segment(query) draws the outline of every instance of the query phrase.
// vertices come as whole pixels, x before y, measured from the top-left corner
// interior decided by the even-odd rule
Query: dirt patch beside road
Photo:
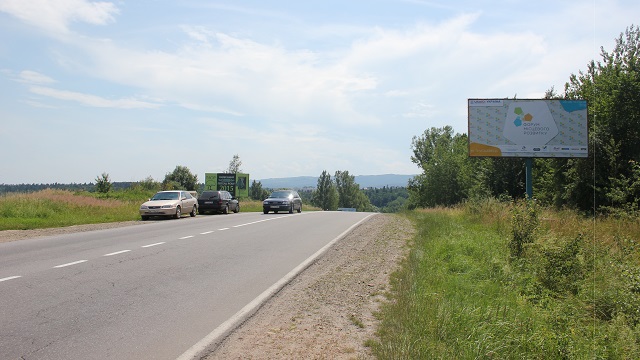
[[[407,243],[413,234],[413,227],[407,218],[395,215],[380,214],[373,217],[355,229],[330,249],[326,253],[271,299],[253,316],[237,329],[204,359],[210,360],[224,359],[373,359],[369,348],[364,345],[366,340],[374,337],[377,323],[374,314],[385,299],[384,295],[389,289],[389,277],[407,252]]]

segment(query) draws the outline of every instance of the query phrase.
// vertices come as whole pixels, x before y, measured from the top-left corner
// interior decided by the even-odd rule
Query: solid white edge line
[[[363,222],[377,213],[373,213],[362,219],[339,235],[326,245],[308,258],[282,278],[275,283],[231,317],[177,358],[176,360],[183,360],[200,359],[203,352],[207,350],[213,344],[217,345],[236,328],[258,310],[262,304],[263,304],[273,296],[305,269],[311,265],[314,261],[338,241]]]
[[[132,250],[123,250],[121,251],[110,253],[103,255],[104,257],[116,255],[129,252]]]
[[[164,242],[159,242],[157,243],[150,244],[142,246],[140,247],[145,248],[161,245],[166,243]]]
[[[1,277],[0,282],[2,282],[15,279],[23,277],[21,276],[12,276],[10,277],[2,278]]]
[[[53,267],[56,268],[60,268],[74,265],[86,262],[89,260],[79,260],[74,262],[63,264],[55,266]]]

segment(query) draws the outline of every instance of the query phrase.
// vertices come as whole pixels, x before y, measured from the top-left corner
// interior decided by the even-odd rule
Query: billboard
[[[469,156],[484,157],[588,157],[588,138],[587,105],[586,100],[553,100],[531,99],[468,99],[468,118]]]
[[[236,198],[249,198],[249,174],[237,173],[205,173],[205,190],[223,190],[228,191]]]

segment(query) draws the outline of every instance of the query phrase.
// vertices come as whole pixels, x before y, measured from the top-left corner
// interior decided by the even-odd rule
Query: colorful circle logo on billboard
[[[516,102],[509,103],[509,108],[507,112],[503,133],[504,137],[516,145],[542,145],[546,144],[558,134],[558,128],[548,107],[545,102],[524,101]]]

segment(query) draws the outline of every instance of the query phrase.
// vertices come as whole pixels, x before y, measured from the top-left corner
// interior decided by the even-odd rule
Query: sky
[[[441,0],[284,0],[262,1],[157,0],[105,1],[73,0],[0,0],[0,184],[43,183],[90,183],[106,172],[112,181],[161,180],[178,166],[185,166],[203,182],[205,173],[225,172],[235,154],[242,161],[241,169],[253,180],[300,176],[318,176],[323,172],[348,171],[351,175],[418,174],[422,171],[411,160],[411,140],[433,127],[452,126],[456,133],[467,133],[467,99],[472,98],[540,98],[552,87],[560,94],[571,75],[587,69],[588,62],[600,59],[600,48],[611,51],[618,36],[640,19],[640,2],[636,0]]]

